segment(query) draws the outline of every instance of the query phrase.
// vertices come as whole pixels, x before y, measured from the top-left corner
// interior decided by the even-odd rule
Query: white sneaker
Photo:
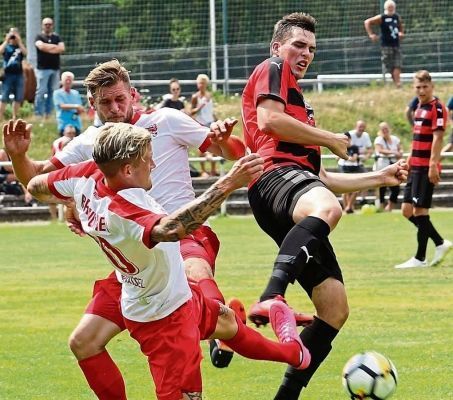
[[[449,251],[452,248],[453,244],[451,241],[445,239],[442,245],[436,246],[435,251],[435,253],[433,259],[430,264],[430,266],[434,266],[438,264],[442,261]]]
[[[427,267],[428,265],[426,259],[422,261],[417,259],[414,256],[407,261],[401,264],[395,265],[394,268],[399,269],[413,268],[420,267]]]

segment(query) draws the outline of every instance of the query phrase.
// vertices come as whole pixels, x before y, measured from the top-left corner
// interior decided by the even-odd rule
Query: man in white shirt
[[[196,229],[214,212],[230,193],[262,174],[264,161],[255,154],[245,156],[236,163],[227,175],[221,178],[201,196],[170,215],[147,193],[153,183],[150,173],[155,166],[152,158],[151,139],[148,131],[129,124],[120,123],[106,125],[95,138],[93,160],[34,177],[27,185],[32,194],[40,200],[49,201],[73,199],[84,231],[95,240],[122,279],[121,309],[131,336],[139,342],[142,351],[147,357],[155,383],[157,400],[174,400],[200,398],[202,393],[200,368],[201,354],[198,340],[213,337],[222,338],[231,347],[246,357],[286,362],[300,369],[308,368],[310,356],[299,338],[293,313],[284,302],[278,302],[271,310],[272,325],[281,343],[272,342],[245,326],[233,312],[218,301],[205,297],[197,284],[187,282],[178,241]],[[26,130],[25,122],[8,125],[7,133],[18,134]]]
[[[370,158],[373,152],[373,148],[370,136],[365,130],[366,128],[366,123],[362,120],[357,120],[355,129],[348,131],[351,136],[351,145],[357,146],[359,150],[359,168],[357,172],[367,172],[364,166],[364,162]],[[355,201],[360,192],[349,193],[349,208],[352,212],[354,209]],[[365,202],[365,192],[362,192],[363,202]]]
[[[172,212],[196,197],[191,182],[188,160],[188,146],[210,151],[229,159],[236,159],[243,155],[245,149],[241,140],[231,134],[235,121],[228,120],[214,124],[210,129],[202,126],[185,114],[172,109],[162,109],[150,114],[135,112],[132,106],[136,90],[131,86],[128,72],[116,59],[99,65],[90,72],[85,81],[89,94],[90,102],[97,112],[102,122],[127,122],[147,129],[153,138],[156,168],[152,171],[154,184],[152,194],[167,212]],[[112,338],[126,328],[118,306],[122,286],[113,272],[105,279],[96,282],[92,299],[78,325],[70,336],[69,344],[91,388],[98,394],[104,390],[108,390],[116,396],[110,395],[109,399],[125,399],[125,387],[121,373],[109,355],[105,347]],[[90,127],[50,160],[43,163],[33,161],[28,158],[27,153],[31,140],[31,124],[26,135],[9,136],[5,137],[5,147],[10,155],[19,180],[25,185],[37,174],[49,172],[67,165],[91,159],[94,140],[98,132],[98,128]],[[183,256],[187,276],[198,282],[205,296],[225,302],[213,278],[216,257],[219,245],[216,235],[206,224],[181,241],[181,252]],[[99,385],[98,375],[102,369],[104,377],[109,376],[110,386]],[[84,234],[75,221],[70,228],[76,233]]]

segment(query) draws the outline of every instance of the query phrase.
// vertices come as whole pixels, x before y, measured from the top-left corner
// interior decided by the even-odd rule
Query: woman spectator
[[[216,119],[214,112],[214,108],[212,94],[208,89],[209,81],[209,77],[204,74],[199,74],[196,79],[198,91],[192,95],[190,115],[203,126],[210,127],[211,123],[215,121]],[[200,164],[202,177],[213,176],[218,176],[216,169],[216,165],[215,161],[211,161],[211,169],[210,173],[207,172],[205,166],[205,162],[201,160]],[[200,153],[200,156],[208,158],[212,157],[212,153]]]
[[[374,142],[375,152],[375,160],[374,170],[380,170],[391,164],[392,164],[402,157],[402,150],[399,137],[391,134],[389,126],[386,122],[380,122],[378,134]],[[385,211],[391,211],[396,204],[400,188],[399,186],[389,187],[390,191],[390,195],[389,200],[385,207]],[[379,190],[379,195],[380,207],[382,208],[385,202],[385,196],[387,187],[381,187]]]
[[[4,74],[2,88],[2,93],[0,105],[0,120],[3,119],[5,110],[10,94],[14,94],[14,98],[12,110],[12,119],[17,119],[18,113],[22,102],[24,98],[24,79],[23,75],[22,62],[27,53],[27,51],[23,43],[17,28],[11,28],[7,34],[4,41],[0,46],[0,52],[3,56],[3,64]]]
[[[166,107],[173,108],[179,110],[184,111],[185,107],[183,100],[184,98],[180,97],[181,95],[181,87],[179,81],[175,78],[170,79],[169,87],[170,93],[163,102],[161,107]]]

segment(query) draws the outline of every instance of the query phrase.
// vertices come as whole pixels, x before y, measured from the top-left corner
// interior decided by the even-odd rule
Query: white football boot
[[[434,266],[437,265],[442,262],[442,261],[449,251],[452,248],[453,244],[451,241],[445,239],[442,245],[437,246],[436,245],[435,252],[433,259],[430,264],[430,266]]]
[[[428,265],[426,259],[422,261],[417,259],[414,256],[407,261],[401,264],[395,265],[394,268],[399,269],[415,268],[420,267],[427,267]]]

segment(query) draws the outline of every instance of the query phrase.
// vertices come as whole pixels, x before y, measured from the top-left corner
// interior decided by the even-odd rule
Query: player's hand
[[[395,186],[399,185],[407,180],[409,167],[405,160],[400,160],[393,164],[392,164],[381,170],[382,175],[383,179],[383,186]]]
[[[440,181],[440,175],[438,167],[436,165],[434,166],[430,166],[428,172],[428,176],[429,180],[432,184],[437,185]]]
[[[66,204],[66,213],[65,217],[66,221],[66,224],[71,231],[75,234],[81,237],[85,236],[85,233],[82,227],[78,213],[74,202],[70,202]]]
[[[19,119],[15,121],[11,120],[7,123],[3,125],[3,144],[6,151],[10,157],[20,156],[26,154],[29,148],[31,141],[31,135],[32,125],[26,123],[23,119]]]
[[[375,43],[375,41],[376,43],[379,39],[377,35],[373,33],[374,34],[369,35],[370,40]]]
[[[224,120],[219,120],[210,124],[210,131],[208,137],[215,143],[219,144],[219,143],[227,140],[230,136],[233,131],[235,125],[237,124],[238,120],[234,118],[228,118]]]
[[[348,160],[349,156],[347,153],[347,148],[349,140],[349,139],[346,135],[342,134],[334,134],[332,139],[328,147],[332,153],[345,160]]]
[[[263,172],[264,166],[264,161],[258,154],[252,153],[241,158],[235,162],[233,166],[230,170],[225,176],[225,181],[227,181],[233,190],[240,188],[244,186],[250,182],[260,177]]]

